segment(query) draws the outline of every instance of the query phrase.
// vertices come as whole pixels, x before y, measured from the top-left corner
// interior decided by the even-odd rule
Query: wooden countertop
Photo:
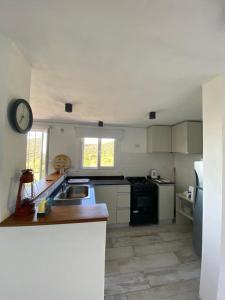
[[[47,216],[38,217],[36,212],[28,216],[24,217],[17,217],[13,215],[10,216],[0,223],[0,227],[26,226],[44,225],[61,224],[75,223],[90,222],[107,221],[109,216],[107,208],[105,204],[93,204],[89,205],[71,205],[61,206],[63,205],[56,206],[52,206],[51,210]],[[37,182],[34,186],[34,199],[36,199],[49,188],[58,180],[64,175],[54,173]]]
[[[47,216],[37,217],[37,214],[35,213],[25,217],[16,217],[13,215],[10,216],[1,223],[0,222],[0,227],[26,226],[45,225],[61,224],[76,223],[90,222],[107,221],[108,217],[108,212],[107,208],[105,204],[94,204],[96,205],[84,206],[80,205],[52,206],[51,210]]]

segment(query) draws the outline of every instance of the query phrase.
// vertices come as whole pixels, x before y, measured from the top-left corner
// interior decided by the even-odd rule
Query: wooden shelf
[[[184,194],[180,193],[176,195],[183,200],[185,200],[193,204],[193,201],[190,199],[186,197],[185,196]]]
[[[192,200],[186,197],[184,194],[180,193],[178,194],[176,194],[176,212],[181,215],[190,220],[193,221],[193,215],[191,214],[186,213],[184,210],[184,206],[192,207],[191,208],[193,211],[193,204],[194,204]]]

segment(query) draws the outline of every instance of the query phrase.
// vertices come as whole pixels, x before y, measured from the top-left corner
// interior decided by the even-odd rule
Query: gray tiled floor
[[[106,264],[105,291],[105,300],[199,300],[198,296],[200,269],[200,260],[194,253],[192,247],[192,229],[190,225],[164,225],[162,226],[121,227],[108,228],[107,233]]]

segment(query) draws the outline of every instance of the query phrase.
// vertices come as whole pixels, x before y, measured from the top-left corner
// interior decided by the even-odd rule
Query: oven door
[[[145,184],[141,186],[141,185],[134,187],[132,192],[131,199],[131,225],[140,224],[157,224],[158,222],[158,189],[156,185]]]

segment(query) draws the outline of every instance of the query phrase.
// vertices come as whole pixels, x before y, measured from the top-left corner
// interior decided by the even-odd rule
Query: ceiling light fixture
[[[152,111],[153,112],[149,112],[149,119],[156,119],[156,112]]]
[[[71,113],[73,110],[73,104],[71,103],[65,103],[65,112]]]

